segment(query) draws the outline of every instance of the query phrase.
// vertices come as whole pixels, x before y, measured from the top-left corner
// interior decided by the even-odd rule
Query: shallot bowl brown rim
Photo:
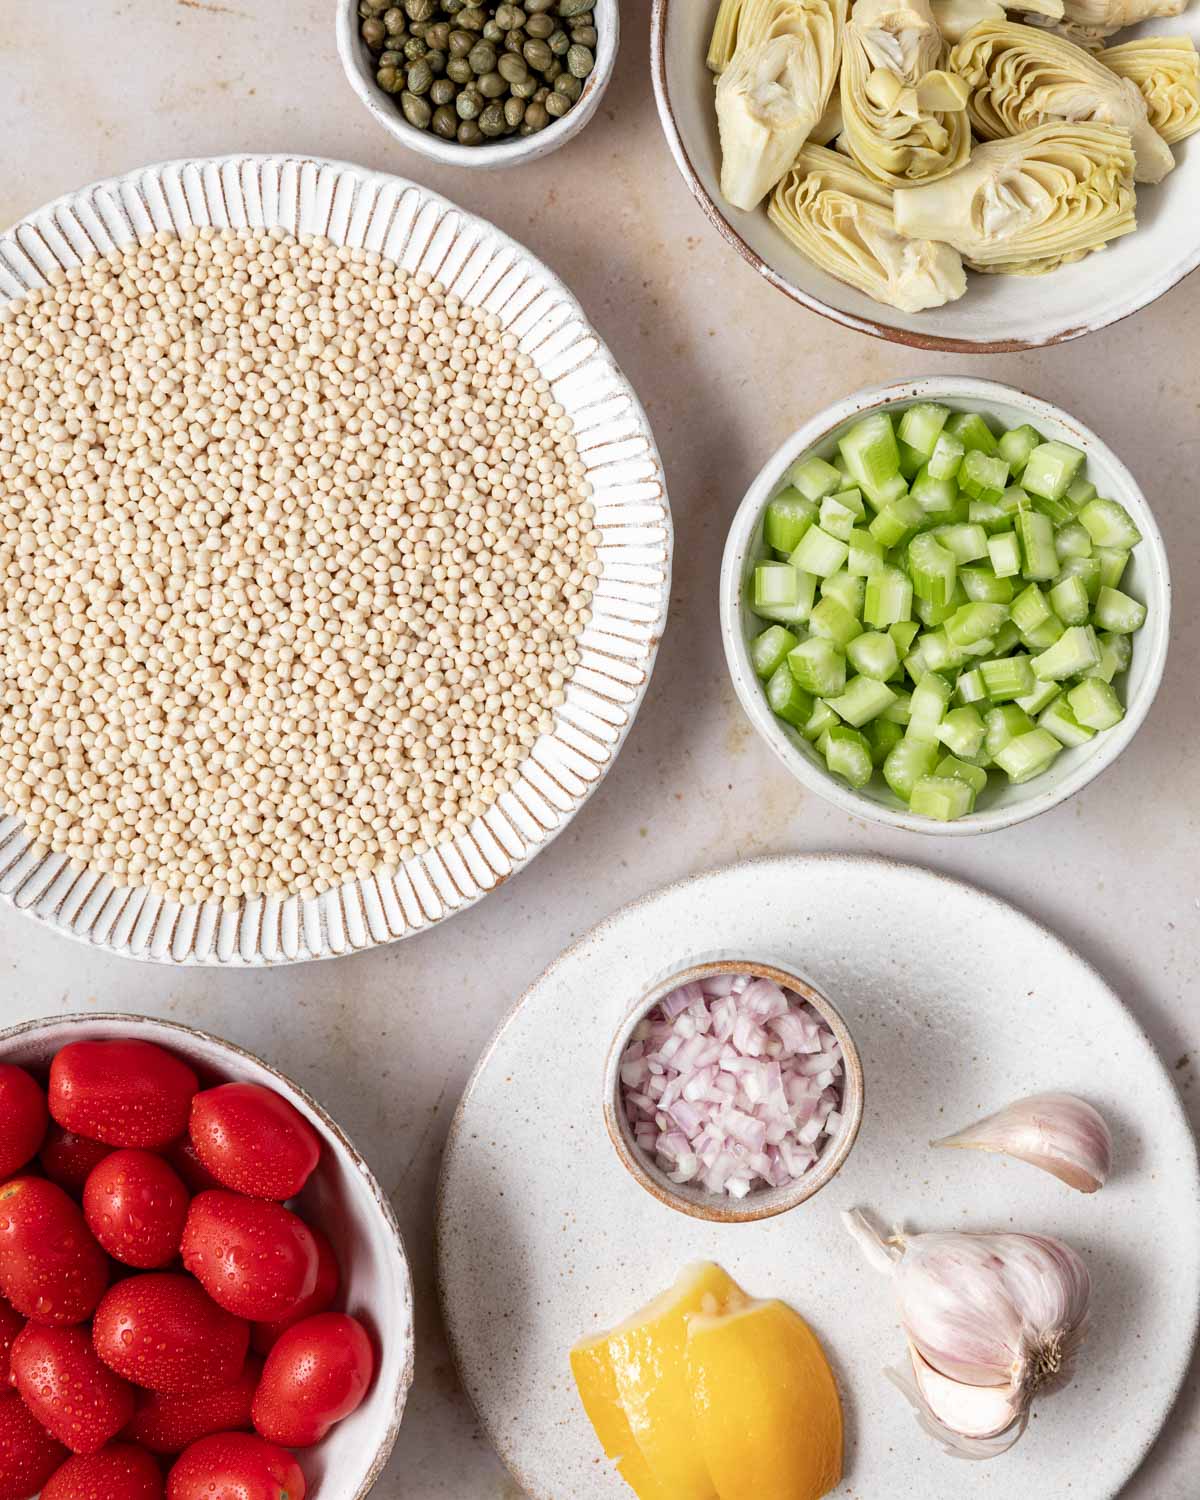
[[[846,1022],[833,1002],[808,979],[780,961],[723,957],[695,960],[659,980],[632,1005],[617,1031],[605,1064],[603,1109],[606,1128],[618,1158],[639,1185],[665,1206],[687,1215],[715,1223],[734,1224],[759,1222],[786,1213],[812,1198],[837,1175],[857,1141],[865,1106],[865,1079],[861,1057]],[[788,1187],[753,1189],[742,1201],[673,1182],[635,1143],[621,1100],[620,1062],[635,1027],[673,990],[689,982],[720,974],[746,974],[770,980],[814,1006],[841,1046],[845,1071],[841,1109],[843,1124],[839,1134],[809,1171]]]

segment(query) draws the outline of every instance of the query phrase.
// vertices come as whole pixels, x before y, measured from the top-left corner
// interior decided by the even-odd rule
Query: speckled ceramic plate
[[[488,308],[514,331],[571,418],[594,491],[602,566],[591,619],[580,640],[581,658],[552,731],[538,739],[515,786],[461,836],[389,872],[352,880],[314,900],[269,897],[223,909],[219,900],[185,907],[143,889],[115,889],[108,878],[30,849],[19,822],[0,805],[0,898],[63,933],[127,956],[177,963],[263,964],[328,957],[405,937],[470,905],[524,865],[563,828],[615,760],[645,692],[669,603],[672,531],[663,470],[649,425],[635,394],[566,287],[522,246],[418,184],[338,162],[295,156],[240,156],[163,164],[110,180],[55,201],[0,236],[0,301],[21,298],[57,270],[159,230],[199,225],[276,226],[378,251],[411,271],[428,270],[467,303]]]
[[[827,1346],[844,1395],[848,1436],[846,1481],[836,1494],[856,1500],[1026,1500],[1032,1495],[1111,1500],[1131,1476],[1159,1431],[1185,1375],[1200,1316],[1200,1183],[1195,1146],[1170,1078],[1135,1020],[1093,968],[1037,923],[991,896],[921,869],[863,857],[793,856],[740,865],[675,884],[615,914],[557,959],[508,1018],[475,1073],[453,1123],[442,1178],[438,1227],[440,1282],[450,1337],[465,1384],[492,1441],[531,1500],[628,1500],[629,1492],[605,1462],[573,1389],[566,1355],[574,1341],[623,1319],[696,1258],[717,1259],[753,1294],[786,1298],[812,1323]],[[806,1204],[774,1220],[725,1227],[686,1217],[652,1199],[621,1165],[604,1129],[602,1090],[607,1049],[626,1008],[665,968],[715,946],[789,959],[837,1004],[862,1053],[867,1105],[859,1141],[837,1178]],[[903,1353],[888,1283],[866,1267],[840,1225],[840,1211],[859,1204],[910,1228],[1032,1229],[1063,1237],[1084,1255],[1096,1281],[1091,1330],[1075,1382],[1039,1404],[1027,1435],[1007,1456],[979,1465],[948,1458],[921,1430],[881,1370]],[[1098,1105],[1114,1127],[1116,1170],[1097,1197],[1085,1197],[1021,1162],[927,1148],[929,1140],[1027,1092],[1072,1089]]]

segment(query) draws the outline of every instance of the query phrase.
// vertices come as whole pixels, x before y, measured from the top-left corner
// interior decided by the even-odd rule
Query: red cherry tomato
[[[277,1203],[248,1198],[220,1189],[199,1194],[191,1203],[181,1245],[183,1263],[216,1302],[234,1315],[256,1321],[271,1321],[289,1316],[301,1300],[311,1296],[317,1284],[319,1255],[314,1235],[299,1217]]]
[[[173,1143],[166,1153],[166,1159],[193,1194],[223,1186],[202,1163],[190,1138],[185,1136]]]
[[[123,1436],[158,1454],[177,1454],[201,1438],[216,1433],[250,1429],[253,1397],[261,1377],[263,1365],[260,1359],[250,1356],[242,1373],[232,1385],[219,1388],[205,1388],[182,1395],[147,1391],[139,1393],[134,1416]]]
[[[352,1317],[338,1313],[325,1313],[304,1320],[283,1333],[268,1356],[253,1406],[253,1424],[262,1437],[289,1447],[305,1447],[321,1441],[333,1426],[357,1409],[368,1391],[374,1368],[374,1352],[364,1328]]]
[[[90,1174],[83,1193],[83,1212],[89,1228],[104,1250],[116,1260],[141,1269],[155,1269],[167,1265],[177,1256],[190,1197],[181,1179],[161,1157],[147,1151],[119,1150],[106,1157]]]
[[[290,1453],[251,1434],[227,1433],[204,1438],[187,1449],[169,1472],[167,1487],[167,1500],[304,1500],[306,1488],[302,1470]]]
[[[29,1073],[22,1068],[12,1064],[0,1064],[0,1179],[11,1177],[27,1165],[37,1153],[45,1135],[49,1118],[45,1093]]]
[[[134,1413],[134,1389],[119,1378],[98,1359],[87,1331],[80,1328],[48,1328],[30,1323],[17,1338],[12,1349],[12,1381],[30,1411],[53,1436],[76,1453],[95,1454],[124,1427]]]
[[[20,1176],[0,1186],[0,1291],[23,1316],[44,1324],[69,1325],[83,1321],[93,1312],[109,1281],[108,1261],[88,1229],[80,1209],[59,1186],[44,1179]]]
[[[97,1309],[93,1324],[93,1340],[97,1354],[114,1372],[137,1385],[164,1392],[183,1394],[233,1384],[244,1366],[249,1340],[249,1325],[217,1306],[194,1280],[182,1274],[152,1273],[129,1278],[110,1289]]]
[[[79,1197],[92,1170],[113,1151],[113,1147],[66,1130],[52,1121],[49,1126],[39,1157],[40,1164],[47,1177],[75,1197]]]
[[[321,1138],[304,1117],[286,1100],[271,1090],[253,1083],[231,1083],[197,1094],[192,1102],[189,1132],[200,1160],[224,1186],[249,1196],[280,1201],[297,1196],[320,1160]]]
[[[45,1430],[28,1409],[17,1393],[0,1394],[0,1500],[26,1500],[37,1493],[49,1478],[69,1457],[68,1451]]]
[[[336,1300],[340,1287],[340,1270],[334,1250],[324,1233],[310,1224],[309,1229],[317,1245],[318,1253],[317,1283],[311,1295],[301,1301],[288,1317],[272,1322],[257,1322],[252,1327],[252,1347],[262,1354],[268,1353],[283,1332],[303,1319],[328,1310]]]
[[[55,1120],[66,1129],[113,1146],[145,1149],[166,1145],[186,1129],[192,1096],[198,1091],[198,1079],[190,1067],[159,1046],[143,1041],[125,1039],[108,1041],[80,1041],[60,1050],[50,1068],[49,1109]]]
[[[26,1325],[26,1320],[4,1299],[0,1298],[0,1391],[11,1385],[11,1348],[17,1337]]]
[[[149,1453],[127,1443],[114,1443],[97,1454],[72,1457],[56,1472],[41,1492],[40,1500],[163,1500],[164,1484],[157,1462]]]

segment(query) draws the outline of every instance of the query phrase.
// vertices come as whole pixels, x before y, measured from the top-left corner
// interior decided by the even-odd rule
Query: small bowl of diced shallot
[[[605,1119],[617,1155],[638,1183],[667,1207],[717,1223],[755,1222],[781,1214],[813,1198],[842,1168],[857,1138],[864,1106],[864,1079],[860,1054],[838,1009],[809,980],[785,964],[731,956],[691,963],[656,983],[629,1011],[612,1044],[605,1076]]]

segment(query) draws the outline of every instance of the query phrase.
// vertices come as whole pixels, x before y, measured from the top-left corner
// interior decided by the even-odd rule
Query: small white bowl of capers
[[[472,167],[502,167],[540,158],[578,135],[595,112],[611,78],[619,43],[619,0],[362,0],[337,0],[337,47],[347,78],[374,118],[401,144],[444,164]]]

